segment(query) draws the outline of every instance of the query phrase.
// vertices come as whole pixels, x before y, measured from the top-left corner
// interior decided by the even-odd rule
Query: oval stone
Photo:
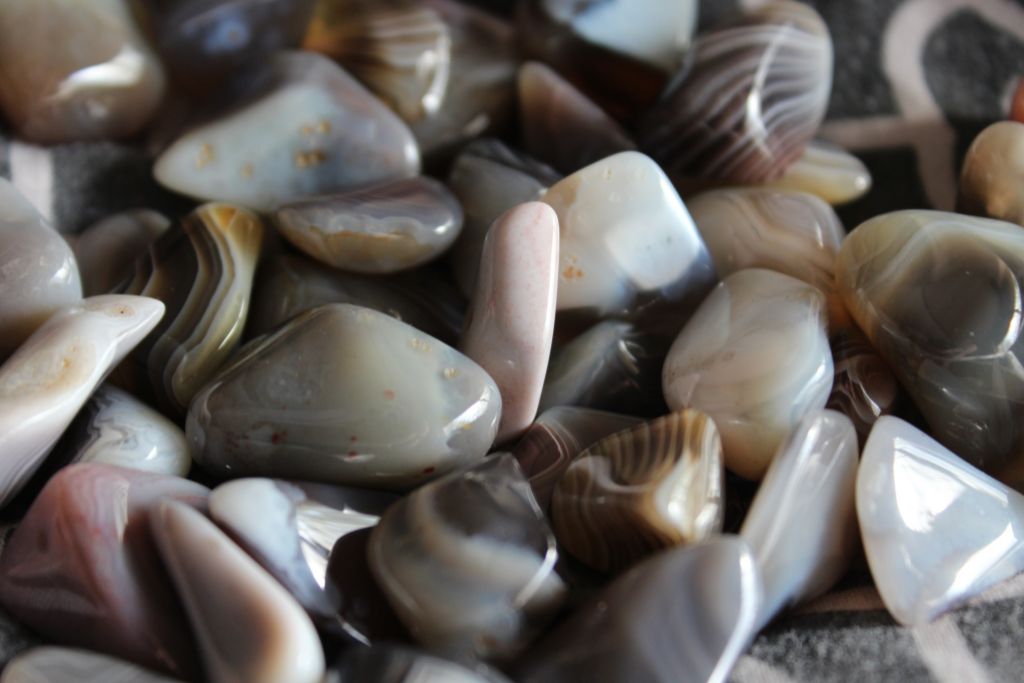
[[[195,457],[202,465],[221,474],[277,476],[396,489],[410,488],[455,468],[481,459],[493,443],[501,412],[500,394],[494,382],[479,366],[447,345],[383,313],[347,304],[321,306],[294,319],[277,332],[253,344],[198,395],[191,405],[186,430]]]

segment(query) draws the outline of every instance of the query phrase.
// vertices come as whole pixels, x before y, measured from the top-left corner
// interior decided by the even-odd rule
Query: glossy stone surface
[[[111,370],[159,321],[164,311],[163,303],[151,298],[119,295],[106,295],[89,298],[59,311],[34,333],[0,368],[0,451],[5,455],[0,462],[0,505],[6,504],[24,485],[40,465],[88,398]]]
[[[18,620],[50,640],[107,653],[188,679],[197,674],[194,647],[187,624],[153,545],[146,514],[160,500],[178,500],[191,505],[204,506],[207,488],[186,480],[98,464],[76,464],[58,471],[38,496],[0,555],[0,602]]]
[[[880,216],[863,223],[844,241],[837,266],[837,283],[845,305],[878,351],[888,363],[939,440],[958,455],[1012,486],[1024,485],[1024,373],[1021,368],[1021,282],[1024,277],[1024,233],[1014,224],[941,212],[901,211]]]
[[[80,411],[68,431],[70,446],[66,455],[70,456],[70,462],[97,462],[159,474],[185,477],[191,466],[191,457],[184,433],[180,427],[131,395],[106,383],[98,389]]]
[[[845,414],[852,422],[857,432],[859,442],[863,444],[875,422],[883,415],[898,413],[907,403],[905,393],[897,380],[894,372],[874,348],[860,329],[851,324],[832,332],[829,341],[832,351],[835,375],[827,407]]]
[[[324,263],[339,269],[368,274],[385,274],[416,267],[437,257],[450,247],[462,230],[463,214],[459,202],[441,183],[425,176],[391,181],[344,193],[320,196],[284,205],[274,213],[275,221],[282,235],[298,248]]]
[[[703,542],[659,553],[615,580],[541,641],[526,661],[520,664],[516,680],[525,683],[561,683],[565,681],[586,681],[596,683],[617,683],[621,681],[642,681],[654,683],[723,683],[753,636],[761,586],[755,560],[745,542],[734,536],[719,536]]]
[[[605,437],[582,452],[575,458],[556,485],[551,503],[553,526],[560,545],[573,556],[594,568],[606,572],[615,572],[665,548],[699,541],[720,530],[723,516],[723,471],[721,442],[715,424],[699,411],[683,410]]]
[[[691,198],[686,204],[714,261],[716,271],[722,278],[744,268],[763,268],[787,274],[815,286],[828,295],[834,292],[835,262],[845,231],[838,217],[830,206],[816,196],[800,192],[758,188],[738,188],[708,191]]]
[[[525,151],[566,173],[571,173],[589,164],[618,152],[634,149],[635,145],[625,130],[599,107],[551,68],[539,62],[527,62],[519,69],[518,84],[520,129]]]
[[[168,678],[124,661],[88,651],[50,646],[41,646],[22,653],[7,663],[0,678],[0,683],[176,683],[177,679]]]
[[[1024,179],[1024,124],[1016,121],[1001,121],[988,126],[974,139],[964,159],[960,180],[958,207],[965,212],[1008,221],[1024,226],[1024,193],[1021,189],[1021,183]]]
[[[353,648],[346,651],[334,665],[329,676],[337,676],[329,679],[333,683],[412,683],[508,683],[508,679],[496,671],[479,664],[471,669],[412,648],[390,645],[381,645],[368,648]]]
[[[298,255],[279,254],[260,263],[248,330],[249,338],[273,331],[292,317],[321,305],[332,303],[348,303],[373,309],[387,314],[447,343],[455,344],[461,327],[463,303],[456,293],[444,291],[427,278],[423,270],[412,272],[408,280],[399,277],[376,278],[341,272]]]
[[[637,126],[640,148],[652,154],[671,173],[739,183],[758,182],[777,178],[800,157],[806,144],[813,138],[825,114],[831,88],[833,56],[832,42],[824,21],[812,7],[792,0],[782,0],[753,7],[732,23],[700,35],[694,42],[689,64]]]
[[[740,533],[750,546],[763,578],[764,596],[758,611],[757,628],[766,624],[782,610],[822,594],[834,585],[846,572],[857,545],[857,529],[854,497],[858,463],[857,435],[849,418],[834,411],[822,410],[809,413],[797,426],[776,454],[751,505]]]
[[[231,683],[242,680],[252,683],[320,683],[325,670],[324,654],[316,630],[304,611],[280,585],[200,512],[178,502],[165,500],[156,505],[150,515],[152,533],[179,596],[186,609],[201,651],[207,680],[213,683]]]
[[[640,331],[631,323],[613,320],[607,320],[598,323],[556,350],[551,358],[540,402],[540,411],[559,406],[576,406],[648,416],[664,414],[665,406],[660,387],[661,372],[664,361],[664,345],[657,339]]]
[[[538,202],[529,202],[514,207],[496,219],[485,240],[476,290],[460,343],[461,351],[481,366],[496,382],[501,393],[502,411],[496,442],[501,443],[521,435],[532,422],[536,415],[549,359],[554,329],[559,253],[559,228],[557,216],[548,205]]]
[[[556,484],[573,460],[586,448],[608,435],[637,425],[641,420],[635,417],[586,408],[561,406],[551,408],[540,414],[511,451],[528,479],[536,499],[543,510],[547,511]]]
[[[419,157],[414,139],[404,123],[346,72],[323,56],[306,52],[280,52],[247,77],[248,87],[232,98],[233,106],[217,117],[191,129],[170,145],[155,162],[154,175],[164,187],[196,198],[233,202],[261,211],[310,195],[336,191],[393,178],[415,175],[419,169]]]
[[[132,269],[138,258],[145,254],[151,243],[168,229],[171,221],[161,214],[147,209],[135,209],[112,215],[90,226],[77,236],[72,248],[82,277],[82,288],[86,296],[108,293],[133,273]]]
[[[414,122],[437,114],[446,103],[452,59],[452,37],[448,26],[436,11],[427,7],[385,2],[320,2],[304,42],[305,49],[316,51],[332,57],[382,99],[405,121]]]
[[[295,47],[299,44],[311,17],[315,0],[142,0],[142,6],[147,10],[161,56],[176,79],[178,86],[199,94],[210,89],[232,73],[264,59],[275,51]]]
[[[640,316],[646,308],[672,308],[676,328],[712,287],[716,279],[710,257],[685,206],[666,176],[653,160],[637,152],[622,152],[590,165],[554,184],[541,200],[553,207],[558,215],[561,239],[558,292],[558,311],[585,309],[597,317],[611,314]]]
[[[501,410],[500,394],[494,382],[478,365],[445,344],[381,312],[345,304],[323,306],[296,318],[277,332],[254,344],[195,397],[189,413],[186,432],[196,460],[206,468],[229,476],[269,475],[384,488],[405,489],[482,458],[494,441]]]
[[[923,624],[973,596],[1024,569],[1024,497],[964,462],[959,457],[913,426],[894,417],[883,417],[877,422],[865,446],[856,485],[856,507],[866,555],[882,600],[897,621],[904,624]]]
[[[417,640],[429,646],[482,657],[514,655],[555,614],[565,596],[565,585],[554,569],[558,555],[553,537],[523,475],[511,454],[494,455],[473,468],[457,472],[420,488],[390,507],[372,533],[368,550],[371,569],[395,610]]]
[[[460,288],[466,296],[473,296],[485,237],[492,223],[504,212],[518,204],[539,199],[546,191],[548,186],[558,181],[561,177],[551,168],[525,155],[509,148],[497,139],[485,138],[467,145],[453,162],[447,183],[458,198],[464,209],[465,223],[461,236],[454,246],[449,260]]]
[[[748,269],[731,274],[711,293],[683,329],[671,347],[663,371],[663,385],[666,401],[673,410],[691,406],[711,416],[721,435],[727,468],[746,479],[761,479],[779,445],[807,413],[825,406],[833,383],[833,364],[826,334],[825,297],[815,288],[788,275],[760,269]]]
[[[162,410],[174,416],[182,415],[194,395],[215,373],[240,340],[248,310],[253,277],[264,232],[262,222],[253,212],[231,204],[208,204],[199,207],[162,235],[136,263],[133,276],[119,287],[119,291],[135,294],[144,293],[165,302],[168,310],[162,321],[118,371],[115,381],[135,394],[149,397]]]
[[[82,286],[76,261],[69,246],[28,201],[8,180],[0,177],[0,360],[6,358],[37,328],[57,311],[78,301],[82,296]]]
[[[811,193],[833,205],[846,204],[862,197],[870,191],[873,183],[871,173],[860,159],[838,146],[821,140],[813,140],[808,142],[801,155],[787,167],[781,176],[765,184],[769,187]]]
[[[368,642],[364,636],[337,619],[337,605],[331,594],[325,591],[329,555],[336,542],[349,533],[374,526],[382,512],[397,498],[385,493],[314,484],[299,485],[272,479],[246,478],[228,482],[217,487],[211,494],[209,504],[211,518],[223,528],[266,570],[284,586],[318,624],[334,633],[344,633],[363,642]]]
[[[93,0],[89,2],[68,2],[64,0],[6,0],[0,8],[0,108],[22,138],[42,143],[70,142],[130,136],[148,122],[164,95],[166,81],[162,66],[136,27],[130,5],[126,0]]]

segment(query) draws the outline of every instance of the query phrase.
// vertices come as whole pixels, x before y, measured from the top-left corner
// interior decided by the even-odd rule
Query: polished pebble
[[[979,133],[970,146],[964,159],[959,184],[958,207],[965,212],[1007,221],[1024,226],[1024,191],[1020,188],[1024,178],[1024,124],[1016,121],[1000,121],[989,126]]]
[[[833,205],[843,205],[865,196],[872,189],[873,181],[871,173],[862,161],[837,145],[818,140],[811,140],[797,159],[791,163],[779,177],[763,184],[767,187],[810,193]]]
[[[177,679],[171,679],[127,662],[90,651],[50,646],[39,646],[19,655],[7,663],[0,678],[0,683],[183,683]]]
[[[152,242],[166,231],[171,224],[169,219],[161,214],[147,209],[137,209],[114,214],[90,226],[77,236],[73,249],[82,277],[82,287],[86,296],[109,293],[131,275],[133,266],[139,257],[145,254]]]
[[[454,683],[508,683],[508,679],[496,670],[477,663],[471,668],[412,648],[386,644],[367,648],[353,648],[344,652],[332,668],[329,676],[338,676],[329,680],[333,683]]]

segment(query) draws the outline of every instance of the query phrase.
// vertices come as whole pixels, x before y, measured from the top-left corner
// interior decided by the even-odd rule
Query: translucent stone
[[[508,679],[495,670],[478,663],[471,668],[411,648],[392,645],[382,645],[368,648],[352,648],[346,651],[332,669],[329,680],[333,683],[406,683],[508,683]]]
[[[636,126],[640,148],[652,154],[671,173],[739,183],[754,183],[777,178],[803,154],[804,147],[814,137],[826,112],[832,84],[833,47],[826,23],[811,6],[790,0],[783,0],[757,5],[733,22],[698,36],[686,67],[680,71],[658,102]]]
[[[34,648],[19,655],[7,663],[0,680],[4,683],[182,683],[177,679],[171,679],[141,668],[127,662],[89,651],[49,646]]]
[[[663,387],[667,403],[673,409],[692,407],[709,414],[721,434],[726,467],[746,479],[761,479],[780,444],[807,413],[825,407],[833,382],[833,364],[826,334],[825,298],[819,290],[795,278],[768,270],[748,269],[731,274],[711,293],[675,339],[663,369]]]
[[[896,417],[883,417],[877,422],[865,446],[856,484],[856,506],[865,552],[881,598],[896,620],[905,625],[921,625],[1024,569],[1024,497],[971,466],[924,433]]]
[[[6,358],[36,329],[57,311],[78,301],[82,296],[82,286],[76,261],[67,243],[7,179],[0,178],[0,360]]]
[[[184,433],[179,426],[129,394],[109,385],[102,385],[92,396],[78,414],[65,436],[68,451],[64,455],[72,462],[97,462],[159,474],[185,477],[191,466],[191,457]]]
[[[857,530],[854,497],[858,463],[857,435],[849,418],[833,410],[810,412],[791,433],[774,458],[748,512],[740,533],[750,546],[763,578],[764,594],[758,613],[758,629],[763,626],[782,610],[820,595],[829,589],[846,573],[857,546]]]
[[[479,465],[423,486],[389,508],[371,535],[369,550],[370,565],[383,591],[417,640],[433,648],[484,657],[513,655],[555,614],[565,596],[565,585],[554,569],[558,555],[552,535],[526,481],[512,455],[504,454],[489,458]]]
[[[221,115],[186,132],[161,154],[154,167],[155,178],[167,188],[200,199],[232,202],[267,212],[282,203],[308,196],[416,174],[419,169],[419,155],[410,131],[399,118],[343,70],[324,56],[306,52],[281,52],[246,77],[247,87],[236,93]]]
[[[496,219],[485,240],[476,292],[459,348],[491,375],[501,392],[502,413],[496,440],[499,444],[521,435],[535,418],[548,365],[554,330],[559,253],[559,229],[557,217],[551,207],[539,202],[529,202],[514,207]]]
[[[867,194],[872,186],[872,177],[869,170],[859,159],[837,145],[818,140],[808,142],[801,155],[787,167],[781,176],[764,184],[765,186],[814,194],[830,204],[837,205],[849,203]]]
[[[275,333],[255,342],[196,396],[190,408],[186,431],[195,459],[209,470],[235,477],[243,475],[275,476],[394,489],[408,489],[458,467],[481,460],[493,443],[501,412],[500,394],[494,382],[478,365],[445,344],[385,314],[348,304],[331,304],[300,315]]]
[[[111,371],[159,322],[164,312],[164,304],[146,296],[104,295],[83,300],[56,313],[25,342],[0,368],[0,451],[5,455],[0,462],[0,505],[6,504],[28,481],[93,392]]]
[[[589,164],[618,152],[634,149],[635,145],[625,131],[599,107],[554,71],[540,62],[528,62],[519,69],[518,86],[521,136],[527,152],[564,172],[571,173]]]
[[[93,463],[71,465],[59,471],[39,494],[0,555],[0,601],[16,619],[52,641],[99,651],[191,680],[198,673],[193,643],[184,614],[177,602],[154,547],[146,514],[159,500],[176,500],[203,507],[208,489],[188,480]]]
[[[724,683],[755,632],[758,606],[761,596],[761,581],[752,553],[743,540],[734,536],[719,536],[699,543],[659,553],[617,578],[548,635],[519,665],[516,680],[522,683],[562,683],[566,681],[586,681],[590,683],[618,683],[622,681],[640,681],[686,683]]]
[[[449,248],[462,230],[463,214],[459,202],[441,183],[425,176],[377,184],[345,193],[319,196],[280,206],[273,216],[283,236],[304,252],[326,264],[343,270],[371,274],[387,274],[416,267],[436,258]]]
[[[1024,178],[1024,124],[1017,121],[1001,121],[988,126],[974,139],[964,159],[960,180],[958,207],[965,212],[1007,221],[1024,226],[1024,191],[1020,188]]]
[[[320,683],[325,671],[324,653],[316,630],[306,614],[278,582],[265,571],[200,512],[178,502],[165,500],[155,505],[149,519],[154,539],[180,598],[186,609],[201,651],[206,679],[212,683]]]
[[[721,442],[715,424],[699,411],[683,410],[605,437],[576,456],[556,485],[551,503],[553,526],[560,545],[576,558],[601,571],[617,571],[665,548],[699,541],[720,530],[723,516],[723,471]]]
[[[878,351],[888,363],[931,428],[936,438],[963,458],[1012,486],[1024,486],[1024,388],[1021,281],[1024,276],[1024,234],[1019,226],[1004,222],[933,211],[902,211],[879,216],[860,225],[844,242],[837,265],[837,283],[845,305]]]
[[[135,25],[130,3],[125,0],[91,0],[87,2],[68,2],[64,0],[5,0],[0,10],[0,107],[21,137],[40,143],[62,143],[128,136],[137,132],[149,121],[164,96],[166,80],[162,66]]]
[[[832,391],[826,406],[846,415],[852,422],[857,432],[859,442],[863,444],[876,421],[883,415],[896,414],[908,404],[905,393],[891,368],[872,346],[862,331],[852,323],[840,329],[833,330],[829,340],[832,351],[835,373]]]
[[[136,263],[133,276],[120,285],[119,291],[156,297],[167,305],[167,315],[118,371],[114,381],[133,393],[148,397],[165,412],[174,416],[183,415],[193,396],[217,371],[240,340],[248,311],[253,276],[263,237],[263,224],[255,214],[240,207],[227,204],[206,204],[194,210],[161,236]]]
[[[138,258],[144,255],[152,242],[170,227],[170,220],[161,214],[147,209],[135,209],[112,215],[90,226],[77,236],[73,249],[82,277],[82,286],[86,296],[108,293],[133,273],[132,269]]]

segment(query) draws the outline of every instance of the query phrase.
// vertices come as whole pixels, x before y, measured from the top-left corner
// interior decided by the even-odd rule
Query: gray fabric
[[[814,0],[833,32],[836,48],[835,87],[822,137],[841,143],[862,157],[875,177],[871,193],[839,211],[849,229],[870,217],[892,209],[931,206],[948,210],[954,206],[956,170],[971,139],[985,125],[1005,116],[1013,84],[1024,71],[1024,4],[1015,0],[949,0],[941,3],[916,0]],[[731,677],[737,683],[848,681],[949,682],[1014,681],[1024,679],[1024,580],[1021,576],[988,592],[985,596],[921,629],[904,629],[893,622],[864,576],[768,627],[756,640]],[[145,206],[178,215],[191,203],[162,190],[153,183],[147,158],[140,146],[118,143],[71,145],[44,150],[9,144],[0,128],[0,175],[13,178],[63,232],[76,232],[102,216],[128,207]],[[30,642],[13,623],[0,614],[0,663]],[[887,65],[885,57],[897,46],[923,59],[924,101],[905,100],[922,79],[912,61]],[[737,3],[730,0],[704,0],[704,24],[711,23]],[[899,26],[931,26],[920,45],[907,45]],[[506,13],[512,4],[509,0],[479,0],[490,9]]]

